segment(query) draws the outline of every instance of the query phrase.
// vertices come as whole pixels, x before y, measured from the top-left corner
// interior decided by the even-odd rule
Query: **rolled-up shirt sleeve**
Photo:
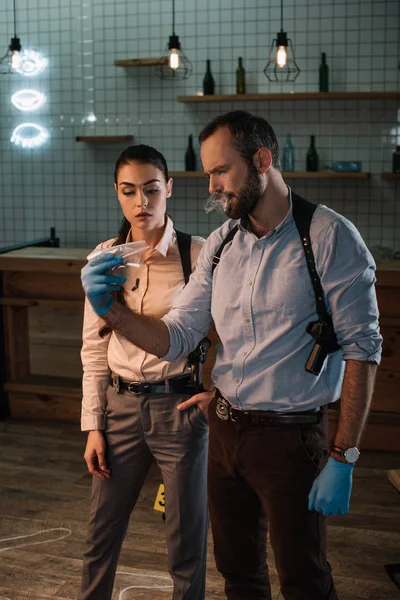
[[[105,421],[106,394],[110,378],[110,370],[108,364],[108,347],[111,334],[104,336],[104,338],[100,337],[99,330],[105,325],[105,321],[96,315],[87,299],[85,299],[84,320],[83,327],[81,357],[83,369],[83,376],[82,383],[83,393],[81,415],[81,430],[86,431],[98,429],[104,429]]]
[[[215,242],[215,236],[211,235],[203,247],[198,258],[195,271],[191,274],[189,282],[180,294],[170,311],[162,319],[168,328],[170,340],[169,351],[160,359],[171,362],[184,357],[194,350],[201,339],[207,334],[212,323],[211,308],[212,284],[212,261],[210,257],[214,256],[213,246],[219,247]]]
[[[354,225],[343,217],[332,222],[330,226],[319,234],[321,242],[318,246],[316,257],[316,263],[322,285],[331,314],[337,339],[342,350],[343,360],[353,360],[374,362],[379,365],[381,357],[382,338],[379,328],[379,315],[375,287],[376,279],[375,275],[376,265],[360,234]]]

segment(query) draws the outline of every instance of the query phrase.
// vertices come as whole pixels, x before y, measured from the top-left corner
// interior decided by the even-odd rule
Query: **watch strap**
[[[337,446],[333,443],[331,446],[331,453],[341,457],[343,460],[349,464],[353,464],[357,461],[360,454],[358,448],[354,447],[344,448]],[[355,458],[355,460],[349,460],[346,454],[349,450],[355,450],[358,454]]]
[[[344,454],[346,449],[344,448],[342,448],[333,444],[331,446],[331,451],[341,455],[344,456]]]

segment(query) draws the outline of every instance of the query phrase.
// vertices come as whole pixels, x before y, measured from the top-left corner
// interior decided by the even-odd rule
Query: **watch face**
[[[356,462],[360,455],[360,454],[359,450],[355,447],[345,449],[344,456],[347,462],[352,464]]]

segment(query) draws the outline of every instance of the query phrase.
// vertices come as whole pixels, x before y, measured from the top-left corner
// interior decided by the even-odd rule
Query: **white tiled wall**
[[[369,180],[316,181],[292,180],[294,190],[312,200],[325,203],[354,220],[369,245],[385,245],[400,251],[400,203],[399,182],[381,181],[380,172],[391,170],[391,155],[395,145],[400,143],[400,119],[397,100],[274,101],[270,102],[179,104],[175,97],[201,91],[206,59],[210,57],[217,93],[233,93],[237,56],[244,57],[248,92],[317,91],[320,53],[326,51],[332,91],[399,90],[400,8],[399,0],[284,0],[284,28],[292,39],[301,73],[295,84],[270,84],[263,73],[270,44],[280,27],[280,2],[276,0],[176,0],[176,31],[194,68],[193,76],[185,82],[160,82],[152,68],[131,69],[115,68],[113,59],[160,56],[171,32],[172,0],[17,0],[17,30],[23,45],[41,50],[49,59],[49,68],[35,79],[8,75],[0,76],[0,246],[44,236],[54,224],[63,245],[90,247],[116,233],[121,215],[113,190],[113,168],[123,144],[97,146],[74,142],[77,135],[132,134],[136,142],[154,145],[165,154],[171,170],[182,169],[188,134],[197,135],[201,127],[216,114],[241,107],[268,118],[282,143],[287,132],[292,134],[296,156],[296,170],[305,170],[305,157],[311,133],[315,135],[322,166],[336,160],[361,160],[363,170],[372,172]],[[206,216],[201,205],[207,194],[205,180],[176,180],[169,210],[179,227],[206,236],[222,219],[218,216]],[[50,131],[50,140],[44,147],[33,150],[19,149],[8,141],[15,126],[27,119],[44,125]],[[39,112],[23,116],[10,103],[11,94],[25,86],[45,92],[49,101]],[[5,51],[12,32],[12,2],[0,0],[0,54]],[[98,118],[94,125],[84,121],[91,112]]]

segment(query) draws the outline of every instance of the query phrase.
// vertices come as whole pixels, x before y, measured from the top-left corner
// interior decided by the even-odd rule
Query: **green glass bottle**
[[[185,155],[185,170],[188,171],[196,171],[196,155],[193,146],[193,135],[191,134],[188,139],[188,146]]]
[[[245,70],[242,63],[242,57],[239,57],[238,62],[238,66],[236,70],[236,94],[245,94],[246,92],[245,74]]]
[[[310,139],[310,145],[306,157],[306,168],[307,172],[315,172],[319,170],[319,158],[316,150],[315,143],[315,136],[311,134]]]
[[[327,64],[326,63],[326,54],[322,53],[321,59],[321,63],[319,69],[319,91],[322,92],[328,92],[329,90],[329,69]]]
[[[211,63],[210,59],[207,59],[207,66],[206,73],[203,80],[203,94],[206,95],[213,95],[215,90],[215,82],[212,75],[211,70]]]

